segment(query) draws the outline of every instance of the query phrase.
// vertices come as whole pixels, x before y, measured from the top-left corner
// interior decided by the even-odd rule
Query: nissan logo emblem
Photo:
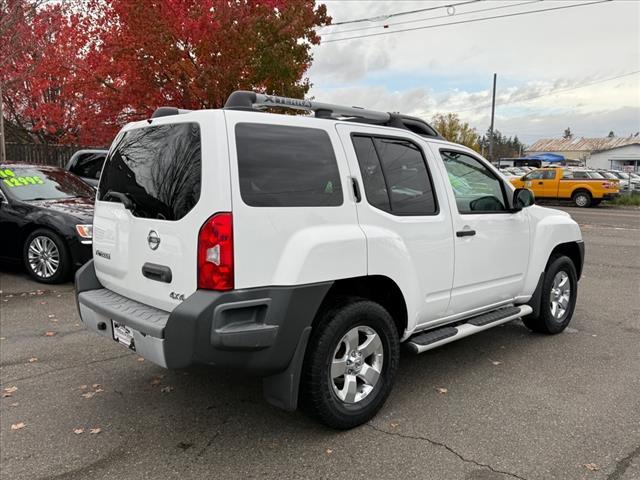
[[[160,244],[160,238],[157,232],[153,230],[151,230],[148,235],[147,237],[147,241],[149,246],[151,250],[157,250]]]

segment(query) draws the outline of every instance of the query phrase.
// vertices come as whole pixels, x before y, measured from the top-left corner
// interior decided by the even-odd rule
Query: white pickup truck
[[[76,274],[77,302],[86,327],[166,368],[179,368],[198,363],[246,371],[262,377],[265,396],[269,402],[291,411],[300,404],[330,427],[350,428],[369,420],[383,405],[392,387],[400,359],[401,344],[418,354],[518,318],[534,332],[560,333],[572,318],[585,251],[579,227],[566,213],[534,205],[531,191],[512,187],[492,165],[471,149],[445,141],[432,127],[418,119],[402,115],[239,91],[232,94],[222,110],[184,111],[163,106],[148,120],[127,124],[113,141],[99,182],[94,221],[93,259]],[[284,115],[262,112],[263,107],[303,109],[308,115]]]

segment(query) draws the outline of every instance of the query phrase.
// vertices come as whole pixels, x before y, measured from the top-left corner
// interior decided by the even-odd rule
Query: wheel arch
[[[320,319],[322,310],[338,298],[346,296],[355,296],[364,298],[378,303],[384,307],[392,317],[396,325],[399,337],[402,338],[407,327],[408,317],[406,301],[400,288],[395,281],[386,276],[380,275],[372,275],[336,280],[325,296],[312,323],[313,328]]]
[[[573,241],[575,242],[568,242],[557,245],[550,253],[545,270],[545,272],[552,258],[556,255],[565,255],[571,259],[576,269],[577,279],[579,280],[581,276],[583,268],[583,264],[584,246],[580,247],[580,242]]]

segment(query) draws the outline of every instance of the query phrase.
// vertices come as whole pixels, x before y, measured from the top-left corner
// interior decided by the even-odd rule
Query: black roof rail
[[[398,114],[365,109],[360,107],[335,105],[308,100],[283,97],[258,93],[250,91],[234,91],[228,98],[225,104],[224,109],[254,111],[272,107],[286,108],[313,112],[316,118],[340,119],[355,122],[387,126],[409,130],[420,135],[442,139],[439,133],[426,122],[419,118]]]

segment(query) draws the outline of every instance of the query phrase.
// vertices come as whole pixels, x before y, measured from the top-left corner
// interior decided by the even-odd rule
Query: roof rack
[[[376,111],[353,106],[351,107],[324,103],[307,100],[276,96],[247,91],[235,91],[228,98],[225,104],[224,109],[256,111],[272,107],[286,108],[313,112],[316,118],[337,119],[355,122],[387,126],[409,130],[420,135],[442,139],[441,135],[431,126],[421,119],[400,114]]]

